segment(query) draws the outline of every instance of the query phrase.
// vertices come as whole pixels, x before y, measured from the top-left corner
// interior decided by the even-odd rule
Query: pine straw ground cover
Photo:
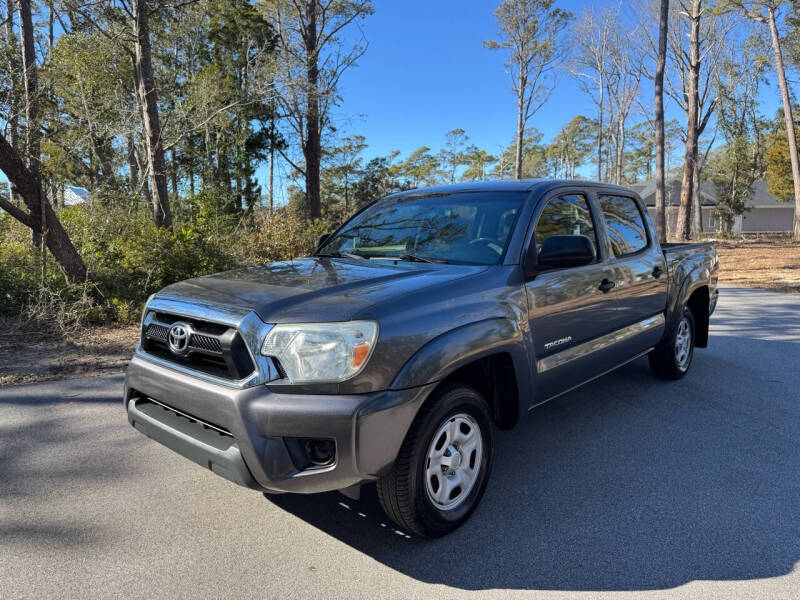
[[[800,293],[800,244],[791,242],[788,238],[773,238],[773,239],[725,241],[715,242],[720,261],[720,284],[756,288],[772,291],[796,294]]]

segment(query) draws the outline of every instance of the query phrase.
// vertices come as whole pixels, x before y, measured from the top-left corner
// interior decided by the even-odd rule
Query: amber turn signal
[[[361,342],[356,344],[354,348],[352,366],[355,368],[359,368],[369,355],[370,345],[366,342]]]

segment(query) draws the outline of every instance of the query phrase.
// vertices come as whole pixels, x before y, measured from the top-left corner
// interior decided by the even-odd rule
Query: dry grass
[[[8,319],[0,323],[0,368],[0,386],[19,384],[78,376],[93,375],[122,370],[133,354],[139,335],[138,325],[86,327],[71,335],[65,335],[52,331],[43,330],[29,324],[24,324],[17,319]]]
[[[715,243],[720,259],[720,272],[719,277],[722,284],[763,289],[773,291],[798,294],[800,290],[800,244],[793,243],[785,239],[773,239],[758,241],[741,240],[737,241],[719,241]]]

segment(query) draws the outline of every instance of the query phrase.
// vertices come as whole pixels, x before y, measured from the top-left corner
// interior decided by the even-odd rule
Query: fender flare
[[[707,264],[703,263],[696,266],[685,274],[679,290],[675,295],[667,313],[664,339],[668,339],[677,325],[682,308],[686,305],[693,294],[699,289],[704,287],[709,288],[710,294],[710,270]],[[704,344],[698,344],[698,347],[705,347]],[[696,317],[702,319],[702,314]]]
[[[532,382],[528,357],[525,347],[523,332],[519,324],[513,320],[502,316],[475,322],[449,330],[426,343],[404,364],[391,384],[390,389],[402,389],[420,386],[441,381],[460,368],[482,358],[503,352],[510,356],[514,367],[516,383],[519,399],[518,413],[522,414],[529,404],[525,400],[531,397]]]

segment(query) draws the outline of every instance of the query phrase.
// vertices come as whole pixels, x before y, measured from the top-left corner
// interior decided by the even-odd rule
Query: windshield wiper
[[[365,258],[364,256],[355,254],[347,253],[343,253],[336,251],[338,252],[320,253],[316,253],[312,255],[315,257],[340,258],[362,259]]]
[[[446,264],[450,262],[445,259],[427,257],[419,255],[412,254],[404,254],[396,257],[397,260],[413,262],[431,263],[435,263]]]

